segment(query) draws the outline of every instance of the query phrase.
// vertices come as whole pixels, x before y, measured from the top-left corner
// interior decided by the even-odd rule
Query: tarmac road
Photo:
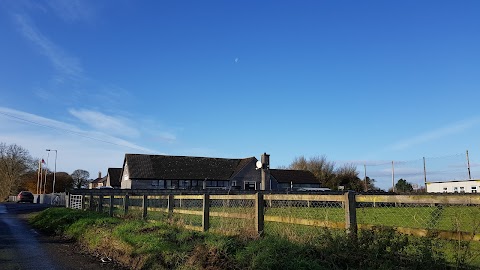
[[[100,259],[81,252],[76,244],[67,242],[39,234],[34,230],[22,219],[22,215],[43,210],[49,207],[48,205],[38,204],[28,204],[2,203],[0,206],[0,269],[5,270],[23,270],[64,269],[123,269],[112,263],[102,263]]]

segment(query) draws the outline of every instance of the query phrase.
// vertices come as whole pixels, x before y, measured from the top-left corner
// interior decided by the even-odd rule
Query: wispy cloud
[[[94,130],[80,129],[77,125],[51,119],[33,114],[12,109],[4,107],[0,107],[0,125],[9,126],[9,131],[3,134],[5,137],[7,133],[10,133],[10,138],[22,138],[32,133],[44,134],[50,134],[49,141],[57,141],[61,137],[74,137],[87,139],[97,143],[103,143],[112,147],[119,148],[129,148],[130,153],[134,149],[137,151],[148,153],[154,153],[157,151],[143,147],[137,144],[115,136],[110,133],[103,132],[100,130]],[[16,126],[12,125],[12,123],[18,123]],[[71,143],[76,143],[74,138]],[[35,145],[35,140],[31,142]],[[64,136],[59,136],[58,134],[62,134]]]
[[[176,141],[177,139],[175,135],[171,133],[167,132],[159,132],[161,133],[157,134],[156,139],[161,141],[163,142],[172,143]]]
[[[61,0],[48,0],[48,6],[61,18],[65,21],[69,22],[84,21],[89,21],[93,18],[94,14],[94,10],[86,1],[76,0],[67,0],[69,1]]]
[[[83,77],[83,70],[79,60],[75,57],[70,56],[37,29],[30,19],[25,15],[15,14],[14,18],[23,36],[39,49],[42,54],[45,55],[63,79],[64,77],[75,80],[79,79]]]
[[[97,111],[82,109],[69,109],[69,113],[89,126],[94,128],[97,130],[111,134],[127,136],[128,137],[138,137],[139,135],[138,130],[132,127],[134,125],[129,120],[122,117],[116,116],[107,115],[103,113]]]
[[[418,145],[445,137],[456,134],[461,133],[475,126],[480,124],[480,118],[473,118],[475,119],[470,119],[458,122],[420,135],[398,142],[387,148],[390,150],[404,150],[412,147]]]

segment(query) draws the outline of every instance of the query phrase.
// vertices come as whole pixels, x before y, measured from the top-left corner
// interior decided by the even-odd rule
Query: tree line
[[[333,190],[338,190],[340,186],[345,190],[353,190],[358,192],[371,191],[384,191],[375,186],[375,179],[372,179],[367,176],[365,179],[361,179],[357,170],[356,165],[347,163],[337,167],[335,163],[327,160],[326,156],[314,156],[307,159],[303,156],[299,156],[294,159],[289,166],[281,168],[296,170],[306,170],[312,172],[319,182],[322,187],[327,187]],[[404,179],[400,179],[395,186],[395,192],[400,193],[409,193],[413,191],[412,184],[408,182]]]
[[[23,190],[27,190],[36,193],[39,189],[39,168],[40,158],[35,158],[30,155],[28,150],[16,144],[7,144],[0,141],[0,201],[6,200],[10,195],[14,195]],[[86,185],[90,176],[87,170],[77,169],[71,174],[64,172],[56,172],[55,179],[55,192],[63,192],[72,188],[80,188]],[[42,168],[42,186],[40,187],[43,193],[52,193],[54,173],[47,168]]]

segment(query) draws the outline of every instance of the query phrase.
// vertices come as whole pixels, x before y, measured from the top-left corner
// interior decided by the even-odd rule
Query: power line
[[[143,149],[136,147],[131,146],[123,145],[109,141],[97,138],[82,134],[81,132],[73,131],[68,129],[47,125],[43,124],[33,121],[29,120],[0,111],[0,114],[14,119],[23,121],[32,124],[47,128],[55,129],[56,130],[70,133],[78,136],[105,143],[122,147],[124,147],[137,150],[145,151],[145,149]],[[148,151],[146,151],[150,153],[152,152]]]

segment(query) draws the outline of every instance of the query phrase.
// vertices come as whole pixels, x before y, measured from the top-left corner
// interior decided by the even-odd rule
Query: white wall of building
[[[459,181],[441,182],[431,182],[427,183],[426,187],[428,193],[477,193],[480,189],[480,180],[467,180],[463,181]]]

